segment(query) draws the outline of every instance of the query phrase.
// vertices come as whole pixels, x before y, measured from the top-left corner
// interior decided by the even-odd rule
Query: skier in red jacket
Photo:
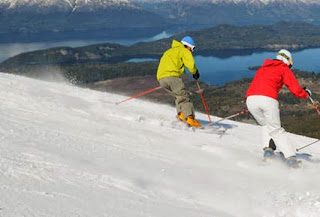
[[[262,127],[262,140],[263,146],[271,144],[264,148],[264,157],[270,157],[274,156],[274,150],[278,149],[284,156],[288,165],[294,167],[298,167],[298,162],[296,159],[296,154],[292,144],[288,143],[287,132],[281,127],[279,107],[278,94],[283,85],[286,85],[292,94],[300,99],[307,98],[312,94],[310,90],[306,88],[301,88],[296,78],[290,68],[294,65],[293,64],[291,53],[287,50],[281,49],[278,53],[275,60],[267,59],[262,66],[257,72],[246,94],[247,99],[246,102],[249,110],[256,120]]]

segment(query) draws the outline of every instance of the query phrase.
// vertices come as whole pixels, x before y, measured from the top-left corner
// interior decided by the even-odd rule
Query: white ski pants
[[[246,101],[247,106],[249,111],[253,115],[256,120],[262,127],[262,147],[268,146],[270,138],[272,138],[278,150],[284,154],[285,158],[296,155],[294,148],[291,144],[288,143],[288,134],[281,126],[279,106],[279,102],[272,98],[264,96],[260,96],[256,95],[257,96],[249,96]]]

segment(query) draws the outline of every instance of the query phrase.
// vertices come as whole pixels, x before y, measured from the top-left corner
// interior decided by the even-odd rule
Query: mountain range
[[[134,8],[134,6],[130,4],[127,0],[3,0],[0,4],[5,9],[9,11],[26,11],[37,8],[37,12],[47,12],[51,10],[54,11],[54,10],[71,12],[88,11],[95,11],[108,8],[108,7],[112,7],[116,6],[126,8],[124,7],[129,7]]]
[[[280,21],[301,21],[316,24],[320,24],[320,1],[316,0],[200,0],[196,1],[190,0],[72,0],[2,0],[0,3],[0,42],[12,41],[48,39],[59,40],[83,38],[128,37],[150,36],[162,31],[168,29],[176,33],[183,30],[206,28],[221,24],[247,25],[249,24],[271,24]]]
[[[130,46],[108,43],[97,44],[81,47],[58,47],[22,53],[12,57],[4,61],[0,64],[0,70],[9,71],[21,72],[25,70],[25,66],[48,65],[57,65],[88,63],[112,63],[123,62],[133,58],[160,58],[164,51],[170,47],[173,39],[177,40],[181,40],[183,36],[189,35],[196,41],[197,49],[196,51],[197,55],[227,57],[241,53],[247,54],[256,51],[272,51],[284,48],[291,50],[297,50],[311,48],[320,48],[320,26],[306,23],[300,23],[280,22],[272,25],[257,25],[239,26],[223,24],[207,29],[184,32],[173,36],[155,41],[138,43]]]
[[[135,33],[136,36],[145,35],[156,35],[154,28],[157,31],[164,29],[166,24],[162,17],[138,7],[125,0],[32,0],[5,0],[0,2],[0,42],[23,41],[56,40],[91,38],[122,37]],[[143,33],[139,30],[143,27]]]
[[[320,19],[319,8],[320,10],[320,1],[316,0],[201,0],[197,1],[185,0],[174,0],[170,1],[166,0],[156,0],[152,1],[140,0],[133,0],[136,4],[143,8],[152,12],[169,18],[170,21],[176,24],[185,25],[189,26],[191,28],[198,26],[210,26],[220,24],[235,24],[239,25],[256,24],[268,24],[280,21],[302,21],[306,22],[319,23]]]

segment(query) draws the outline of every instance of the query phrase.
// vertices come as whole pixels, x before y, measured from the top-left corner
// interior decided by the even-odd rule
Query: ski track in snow
[[[281,162],[262,162],[262,148],[258,144],[260,133],[260,127],[231,121],[222,122],[229,130],[223,135],[210,134],[199,131],[194,132],[174,121],[175,109],[170,106],[135,100],[119,105],[114,104],[126,98],[123,96],[83,89],[65,84],[51,83],[0,73],[0,217],[26,216],[67,217],[75,216],[134,217],[162,217],[166,216],[205,217],[319,217],[320,209],[320,146],[315,144],[304,151],[313,155],[312,162],[303,160],[302,169],[287,169]],[[299,148],[315,139],[290,134],[291,141]],[[200,120],[207,121],[206,115],[196,113]],[[212,116],[213,121],[220,118]]]

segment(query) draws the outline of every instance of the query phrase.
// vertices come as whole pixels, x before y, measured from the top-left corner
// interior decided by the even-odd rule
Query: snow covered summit
[[[0,6],[2,5],[6,7],[8,9],[13,10],[18,8],[23,10],[24,7],[33,7],[37,8],[41,10],[41,8],[48,8],[53,7],[68,10],[72,9],[72,11],[74,11],[79,8],[86,8],[90,10],[108,8],[106,7],[115,6],[129,6],[129,4],[128,0],[3,0],[0,2]]]
[[[226,120],[223,125],[229,129],[224,136],[190,131],[182,126],[175,126],[173,120],[175,111],[173,107],[140,100],[131,101],[120,105],[114,104],[127,97],[108,93],[104,93],[62,84],[50,83],[12,75],[0,73],[0,216],[10,217],[23,216],[51,216],[68,217],[72,216],[161,217],[167,216],[200,217],[317,217],[320,212],[320,191],[319,187],[320,147],[316,145],[305,151],[313,155],[313,162],[303,161],[303,167],[297,170],[287,168],[280,163],[262,163],[262,150],[257,144],[260,134],[260,127]],[[297,147],[313,141],[313,139],[291,134],[290,139]],[[200,120],[206,121],[206,114],[196,114]],[[212,117],[215,121],[219,117]]]

